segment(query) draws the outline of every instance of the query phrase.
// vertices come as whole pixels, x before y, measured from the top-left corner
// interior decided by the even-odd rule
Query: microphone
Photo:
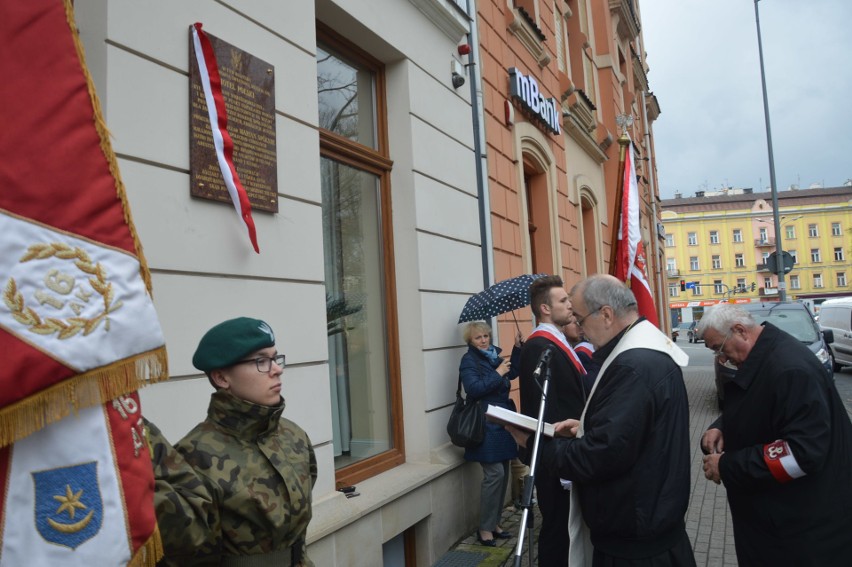
[[[552,347],[548,347],[542,352],[540,356],[533,374],[533,377],[537,379],[541,375],[542,368],[549,364],[549,361],[552,355],[553,350]]]

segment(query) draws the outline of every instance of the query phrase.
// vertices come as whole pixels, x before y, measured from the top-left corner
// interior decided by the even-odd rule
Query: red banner
[[[619,231],[616,246],[616,261],[613,275],[627,284],[631,289],[636,299],[639,313],[650,322],[659,327],[658,317],[647,276],[646,258],[639,220],[639,195],[635,172],[632,143],[626,149],[623,183],[623,193],[622,202],[618,204],[621,210]]]
[[[0,562],[4,565],[154,565],[162,553],[153,512],[153,474],[147,448],[139,435],[140,408],[135,393],[140,386],[168,377],[164,340],[150,294],[150,277],[132,221],[118,167],[84,58],[70,0],[0,0],[0,70],[4,79],[0,95],[0,285],[0,355],[4,361],[0,379],[0,539]]]

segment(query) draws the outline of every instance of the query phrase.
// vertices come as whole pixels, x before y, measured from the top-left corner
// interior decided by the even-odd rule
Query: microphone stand
[[[542,395],[538,413],[538,419],[533,447],[529,474],[524,477],[524,484],[519,504],[523,510],[515,556],[514,567],[520,567],[523,553],[524,534],[527,524],[530,510],[532,506],[532,494],[534,487],[535,474],[538,466],[538,453],[544,422],[544,416],[548,389],[551,376],[550,365],[550,355],[552,351],[548,349],[539,364],[546,365],[543,382],[541,386]],[[532,538],[530,537],[530,548],[529,563],[532,567]],[[534,379],[538,379],[541,365],[534,374]],[[532,532],[532,520],[529,527]]]

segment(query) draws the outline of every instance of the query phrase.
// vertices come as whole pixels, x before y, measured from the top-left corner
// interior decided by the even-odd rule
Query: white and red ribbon
[[[196,23],[192,26],[194,50],[208,110],[208,115],[217,159],[223,179],[238,215],[246,224],[251,242],[255,252],[259,253],[255,226],[252,216],[251,207],[247,193],[241,183],[233,161],[234,144],[227,129],[227,114],[216,57],[211,42],[203,31],[201,23]]]

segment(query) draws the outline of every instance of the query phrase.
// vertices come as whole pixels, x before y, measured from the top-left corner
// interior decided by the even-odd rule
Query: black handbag
[[[485,417],[479,402],[461,397],[461,377],[459,377],[456,399],[451,415],[447,424],[447,431],[453,444],[460,447],[471,448],[478,446],[483,442],[485,435]]]

